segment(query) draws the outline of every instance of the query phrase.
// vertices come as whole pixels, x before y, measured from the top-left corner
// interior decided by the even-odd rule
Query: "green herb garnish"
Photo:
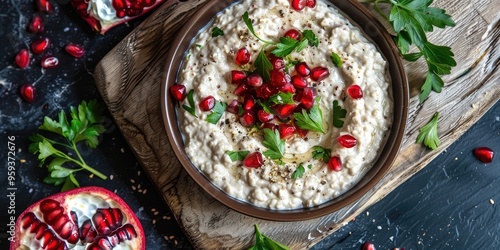
[[[307,40],[308,44],[313,47],[317,47],[319,44],[319,40],[312,30],[304,30],[302,33],[303,37],[302,40]]]
[[[47,160],[51,159],[47,167],[50,174],[42,180],[48,184],[52,184],[56,186],[63,184],[62,191],[68,190],[80,186],[74,175],[77,171],[86,170],[103,180],[108,177],[97,170],[86,164],[79,150],[79,146],[81,142],[85,143],[88,148],[95,149],[99,143],[99,136],[106,132],[103,125],[104,119],[103,115],[104,107],[93,100],[88,102],[83,101],[77,108],[70,106],[70,114],[71,120],[69,121],[66,113],[62,110],[58,115],[58,120],[54,120],[48,117],[44,117],[44,122],[38,129],[49,132],[51,132],[47,135],[54,135],[52,139],[40,134],[34,134],[28,138],[33,142],[29,146],[29,152],[37,155],[41,166],[45,164]],[[76,157],[69,156],[74,153]]]
[[[291,177],[293,179],[298,179],[302,177],[305,172],[305,170],[304,166],[300,163],[299,165],[293,173]],[[311,166],[310,164],[309,166]]]
[[[423,144],[431,149],[435,150],[440,144],[440,142],[437,131],[438,121],[438,117],[439,113],[437,112],[436,112],[430,122],[425,125],[421,128],[420,127],[419,133],[417,137],[417,143],[422,143],[423,141]]]
[[[274,160],[279,160],[283,158],[285,147],[285,141],[281,139],[280,134],[278,130],[274,130],[274,131],[268,128],[263,129],[264,134],[264,138],[263,145],[269,150],[267,150],[262,154]]]
[[[334,52],[332,52],[330,56],[331,61],[333,62],[336,67],[342,67],[343,63],[341,57],[337,54]]]
[[[321,109],[319,107],[319,101],[320,99],[321,98],[317,97],[315,103],[315,104],[308,113],[306,110],[302,110],[302,113],[294,113],[293,116],[295,118],[295,122],[298,127],[302,129],[324,133],[323,122],[323,118]]]
[[[225,152],[230,158],[233,162],[236,161],[241,161],[251,152],[249,151],[229,151],[229,150]]]
[[[262,234],[261,233],[257,225],[255,225],[255,234],[256,244],[251,247],[247,250],[289,250],[289,247],[273,240],[266,236]]]
[[[293,93],[289,93],[281,92],[279,93],[274,95],[269,98],[269,101],[273,104],[293,104],[295,103],[293,99],[294,94]]]
[[[224,35],[224,31],[222,30],[218,27],[214,27],[212,30],[212,33],[211,34],[213,38],[217,37],[218,36],[222,36]]]
[[[334,100],[333,103],[333,126],[337,128],[342,128],[344,124],[344,121],[341,119],[344,119],[346,116],[347,112],[346,110],[341,108],[339,105],[337,100]]]
[[[270,70],[273,69],[273,65],[265,54],[263,50],[261,50],[258,55],[254,62],[254,65],[256,69],[256,72],[263,78],[264,82],[269,82],[270,78]]]
[[[208,115],[206,119],[206,121],[213,124],[217,124],[220,119],[224,113],[226,109],[227,105],[226,103],[218,101],[217,100],[214,107],[211,111],[211,114]]]
[[[184,105],[181,106],[192,115],[197,118],[199,117],[196,115],[195,108],[196,107],[194,101],[194,90],[192,89],[188,92],[187,97],[187,98],[189,105],[190,106]]]
[[[321,159],[326,163],[328,162],[331,156],[331,149],[329,149],[319,146],[313,146],[313,150],[312,154],[314,159]]]

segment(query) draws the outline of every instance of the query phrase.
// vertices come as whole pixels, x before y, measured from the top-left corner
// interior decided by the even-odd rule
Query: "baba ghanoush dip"
[[[386,62],[374,44],[328,1],[242,0],[219,13],[209,25],[194,38],[181,66],[176,84],[168,88],[171,95],[181,104],[178,110],[179,127],[184,140],[185,150],[191,161],[210,181],[232,197],[261,207],[282,210],[316,206],[333,199],[353,187],[374,164],[391,127],[393,104]]]

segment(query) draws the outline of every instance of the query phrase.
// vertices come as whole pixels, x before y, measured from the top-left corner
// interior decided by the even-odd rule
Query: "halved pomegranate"
[[[56,194],[43,199],[28,207],[17,219],[15,229],[15,239],[10,246],[10,250],[27,249],[39,250],[88,249],[132,249],[145,250],[145,236],[142,226],[132,210],[122,199],[115,194],[101,187],[84,187]]]
[[[103,34],[113,27],[131,20],[140,16],[150,11],[166,0],[122,0],[100,1],[98,5],[94,1],[82,0],[70,0],[73,7],[82,18],[90,25],[92,29],[101,34]]]

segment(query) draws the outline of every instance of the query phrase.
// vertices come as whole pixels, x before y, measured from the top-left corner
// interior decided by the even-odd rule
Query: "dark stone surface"
[[[0,174],[0,247],[7,250],[7,230],[9,201],[7,197],[7,143],[11,135],[15,137],[16,179],[14,183],[16,190],[15,212],[18,216],[28,205],[44,197],[58,192],[60,188],[45,184],[41,181],[47,174],[47,169],[38,167],[37,158],[27,152],[28,136],[35,132],[45,116],[55,117],[61,109],[66,110],[84,100],[100,99],[92,75],[92,71],[101,58],[145,18],[143,17],[115,28],[104,35],[95,34],[70,6],[58,5],[54,14],[43,15],[45,22],[45,33],[34,35],[26,32],[27,25],[35,11],[34,2],[29,0],[10,0],[4,1],[0,12],[1,35],[0,77],[0,169],[4,174]],[[500,245],[500,216],[497,207],[500,202],[499,180],[500,174],[500,164],[498,159],[490,164],[483,164],[474,158],[471,152],[477,146],[489,146],[496,151],[500,151],[500,105],[496,104],[475,126],[423,170],[398,188],[384,199],[314,247],[314,249],[359,249],[363,241],[372,241],[380,250],[403,246],[407,249],[483,249]],[[114,179],[104,181],[83,172],[76,175],[82,186],[95,185],[113,190],[129,204],[141,220],[147,235],[147,249],[186,249],[190,246],[168,208],[147,178],[116,126],[111,120],[107,120],[105,133],[98,148],[92,151],[84,149],[83,156],[89,164]],[[29,68],[23,70],[14,65],[14,57],[20,49],[29,47],[33,40],[45,36],[52,40],[52,45],[47,53],[60,58],[59,68],[43,70],[40,66],[41,55],[32,55]],[[23,83],[31,83],[36,87],[38,95],[34,103],[26,103],[19,97],[18,90]],[[83,58],[75,59],[64,52],[64,46],[70,42],[82,44],[88,52]],[[490,200],[499,202],[491,204]]]

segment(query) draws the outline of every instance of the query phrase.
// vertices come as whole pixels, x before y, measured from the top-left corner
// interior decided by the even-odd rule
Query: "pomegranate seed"
[[[257,111],[257,116],[258,120],[264,123],[268,122],[274,119],[274,115],[266,112],[264,109],[261,109]]]
[[[319,66],[314,68],[311,71],[311,79],[314,81],[320,81],[324,79],[329,75],[329,71],[328,69],[324,67]]]
[[[213,109],[215,105],[215,98],[212,96],[207,96],[200,101],[199,106],[200,110],[205,111],[209,111]]]
[[[236,64],[241,65],[239,66],[244,65],[250,62],[250,58],[251,56],[249,51],[245,48],[240,48],[236,53],[235,60]]]
[[[273,89],[268,85],[262,85],[262,86],[256,89],[256,96],[259,98],[263,99],[267,99],[271,97],[274,93]]]
[[[283,86],[287,83],[287,79],[285,74],[286,73],[280,70],[271,70],[270,73],[271,78],[270,83],[275,87],[279,87]]]
[[[253,96],[251,95],[246,95],[244,99],[243,105],[243,109],[246,111],[248,111],[252,110],[255,106],[256,102]]]
[[[249,90],[249,86],[243,83],[241,84],[234,90],[234,94],[238,95],[236,96],[241,96],[245,95],[248,91]]]
[[[376,250],[376,249],[373,243],[369,242],[365,242],[362,247],[362,250]]]
[[[286,139],[290,137],[295,133],[296,129],[294,125],[288,124],[283,124],[283,123],[278,125],[278,130],[280,134],[280,138],[282,139]]]
[[[36,0],[37,7],[39,11],[44,12],[49,14],[53,12],[53,7],[49,0]]]
[[[239,120],[241,124],[245,127],[249,127],[255,124],[256,121],[255,116],[252,112],[248,112],[248,111],[242,114]]]
[[[261,76],[259,74],[255,73],[248,75],[247,79],[247,84],[253,87],[259,87],[263,84],[263,80]]]
[[[245,72],[236,70],[232,70],[231,73],[231,83],[234,84],[240,84],[245,82],[246,76]]]
[[[297,11],[301,11],[306,5],[306,0],[291,0],[291,2],[292,8],[296,10]]]
[[[277,104],[279,105],[275,105],[274,110],[275,110],[277,114],[276,115],[281,119],[286,119],[290,117],[293,113],[296,107],[296,105],[294,104]]]
[[[342,145],[343,147],[347,148],[351,148],[355,146],[356,146],[357,142],[356,138],[351,135],[347,134],[343,135],[341,135],[341,136],[337,138],[338,143]]]
[[[482,162],[485,163],[491,163],[493,160],[494,156],[494,152],[491,148],[485,147],[477,147],[479,148],[475,148],[473,152],[476,158]]]
[[[262,130],[266,128],[269,129],[273,131],[277,129],[278,129],[278,125],[274,123],[264,123],[261,128]]]
[[[44,56],[41,61],[41,67],[46,69],[51,68],[55,68],[57,67],[59,62],[58,58],[57,58],[53,56]]]
[[[273,65],[273,69],[278,70],[283,69],[285,67],[285,63],[283,59],[274,55],[275,54],[270,54],[269,59],[272,65]]]
[[[316,0],[307,0],[306,2],[306,6],[310,8],[314,8],[316,5]]]
[[[30,22],[28,26],[28,31],[32,33],[39,33],[44,31],[44,25],[42,17],[35,15]]]
[[[173,98],[181,102],[185,99],[187,94],[185,86],[181,84],[174,84],[176,85],[172,85],[169,89],[169,91]]]
[[[15,62],[17,65],[18,66],[23,69],[28,67],[29,65],[30,59],[30,55],[27,49],[21,49],[18,53],[15,58]]]
[[[340,158],[338,157],[340,156],[332,156],[334,157],[330,157],[327,164],[329,168],[330,169],[334,171],[338,172],[342,170],[342,163]]]
[[[302,105],[305,108],[309,110],[310,109],[314,106],[315,101],[314,90],[311,88],[307,87],[305,88],[304,88],[302,92],[298,93],[296,96],[297,101],[299,101]]]
[[[305,138],[307,135],[309,131],[310,130],[305,130],[300,128],[297,126],[295,126],[295,130],[298,135],[302,138]]]
[[[229,104],[226,109],[227,112],[234,114],[238,114],[240,109],[241,104],[238,100],[234,99],[236,100],[232,100]]]
[[[300,40],[301,33],[297,30],[295,29],[291,29],[287,31],[286,31],[284,35],[284,37],[286,37],[297,40]]]
[[[45,37],[38,40],[34,41],[31,45],[32,52],[36,54],[40,54],[46,51],[50,46],[50,42],[49,38]]]
[[[76,58],[80,58],[81,57],[85,54],[85,50],[84,50],[83,46],[77,44],[73,44],[71,43],[65,46],[65,51],[69,54]]]
[[[20,87],[20,94],[21,96],[25,101],[30,103],[34,101],[36,92],[34,87],[30,84],[25,84]]]
[[[296,90],[293,84],[289,83],[286,83],[285,85],[279,88],[279,91],[285,93],[290,93],[294,94],[296,91]]]
[[[361,99],[363,96],[363,92],[360,86],[358,85],[351,85],[351,86],[347,88],[347,92],[351,98],[356,99]]]
[[[297,72],[299,74],[304,77],[305,77],[309,76],[311,71],[309,67],[306,62],[301,62],[295,65],[295,69]]]
[[[263,163],[262,154],[259,152],[254,152],[249,154],[244,158],[243,163],[243,165],[250,168],[257,168],[261,167]]]
[[[305,78],[299,74],[297,74],[293,76],[292,75],[291,82],[296,88],[302,88],[300,89],[307,87],[307,82]]]

